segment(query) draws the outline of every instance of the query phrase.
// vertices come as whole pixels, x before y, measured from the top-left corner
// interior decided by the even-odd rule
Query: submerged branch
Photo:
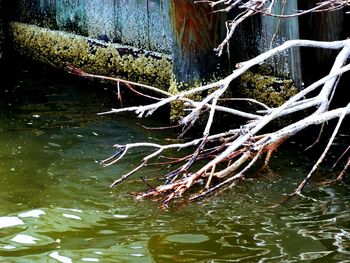
[[[139,193],[137,197],[153,197],[163,195],[163,202],[167,204],[176,197],[180,197],[191,189],[196,190],[196,185],[205,185],[203,190],[193,194],[191,201],[202,198],[243,178],[245,173],[253,166],[262,155],[266,153],[265,165],[267,165],[275,150],[292,136],[312,125],[321,125],[332,119],[339,118],[338,123],[325,150],[309,174],[295,192],[299,194],[313,173],[319,166],[338,132],[340,125],[346,116],[350,114],[350,104],[346,107],[334,109],[329,109],[330,103],[337,89],[337,85],[342,75],[350,70],[350,64],[345,65],[350,55],[350,40],[328,42],[304,40],[291,40],[256,57],[247,61],[237,64],[237,69],[225,78],[213,83],[188,90],[174,95],[161,91],[154,87],[146,89],[166,96],[153,104],[114,109],[101,113],[99,115],[123,112],[134,112],[140,117],[151,115],[156,110],[175,101],[183,101],[187,107],[191,107],[180,123],[185,133],[201,117],[203,112],[209,111],[201,138],[165,145],[144,142],[115,145],[117,152],[102,162],[105,167],[122,160],[131,149],[140,148],[152,149],[152,152],[145,156],[138,166],[112,183],[111,187],[115,186],[128,178],[148,165],[149,161],[159,157],[166,151],[173,149],[181,149],[194,147],[191,153],[166,162],[160,162],[159,165],[165,164],[169,165],[182,163],[179,167],[173,169],[164,176],[164,184],[153,187],[146,193]],[[293,47],[323,48],[327,49],[340,50],[330,73],[293,96],[280,106],[275,108],[271,108],[260,102],[252,99],[233,98],[230,100],[243,100],[258,105],[261,109],[256,113],[245,112],[225,106],[218,105],[229,86],[231,82],[252,67],[261,63],[277,54]],[[224,111],[234,115],[247,118],[248,122],[243,122],[239,128],[221,132],[216,134],[211,134],[214,126],[215,115],[218,111]],[[284,116],[298,112],[303,112],[307,109],[312,109],[313,113],[308,116],[301,117],[293,123],[279,129],[264,133],[260,132],[274,121]],[[187,96],[209,90],[208,94],[197,101]],[[105,78],[73,69],[76,74],[88,77]],[[106,78],[114,81],[123,83],[117,78]],[[312,97],[307,97],[311,92],[318,93]],[[127,85],[137,85],[132,82]],[[343,177],[344,172],[338,176]],[[348,168],[348,162],[344,169]]]

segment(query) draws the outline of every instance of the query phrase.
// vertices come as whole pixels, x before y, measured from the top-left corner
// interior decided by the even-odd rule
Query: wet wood
[[[221,13],[214,14],[212,9],[204,4],[195,4],[190,0],[172,0],[170,7],[170,17],[174,45],[173,49],[174,69],[174,73],[177,80],[192,83],[197,80],[210,79],[212,73],[216,71],[220,68],[220,59],[215,55],[214,48],[222,41],[225,31],[224,23],[226,19],[226,15]]]

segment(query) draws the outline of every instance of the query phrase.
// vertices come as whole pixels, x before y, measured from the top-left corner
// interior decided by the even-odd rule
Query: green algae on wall
[[[145,51],[128,46],[116,44],[106,43],[89,38],[59,31],[47,29],[32,25],[15,22],[10,24],[10,31],[12,35],[14,50],[20,54],[45,64],[59,69],[63,69],[68,65],[72,65],[92,74],[98,74],[112,76],[116,76],[137,82],[152,85],[167,90],[172,74],[172,65],[170,57],[156,52]]]
[[[143,0],[83,0],[18,0],[11,1],[12,9],[11,20],[24,23],[33,24],[50,29],[63,31],[96,39],[103,39],[110,42],[128,45],[141,49],[145,49],[170,54],[172,49],[172,38],[168,14],[169,10],[169,6],[168,1],[160,0],[145,1]]]
[[[63,69],[68,65],[72,65],[90,73],[111,76],[116,76],[137,82],[152,85],[168,91],[174,95],[180,91],[190,89],[201,84],[199,81],[192,84],[182,82],[178,83],[173,75],[172,64],[170,57],[156,52],[150,52],[123,45],[106,43],[93,39],[59,31],[51,30],[32,25],[15,22],[10,24],[14,47],[18,53],[45,64],[50,65],[56,68]],[[299,90],[293,84],[292,80],[286,79],[282,79],[266,74],[261,74],[249,72],[241,77],[238,93],[247,97],[251,97],[263,102],[273,107],[281,105],[287,99]],[[176,120],[180,118],[183,108],[183,103],[173,103],[171,113],[171,119]],[[200,100],[201,94],[196,94],[192,99]]]
[[[287,100],[294,95],[298,93],[298,88],[296,87],[291,79],[285,79],[270,75],[259,73],[255,73],[248,71],[241,76],[239,80],[239,85],[238,92],[245,97],[253,98],[271,107],[277,107],[283,104]]]
[[[198,81],[193,84],[194,85],[189,85],[188,83],[180,82],[176,81],[174,74],[171,80],[170,79],[169,93],[173,94],[174,95],[178,94],[181,92],[190,90],[193,88],[198,87],[205,84]],[[184,111],[185,107],[183,101],[175,101],[171,103],[170,114],[170,119],[173,123],[177,121],[181,118],[185,116],[186,112]],[[201,94],[200,93],[196,93],[187,96],[185,97],[195,101],[199,101],[203,98]]]

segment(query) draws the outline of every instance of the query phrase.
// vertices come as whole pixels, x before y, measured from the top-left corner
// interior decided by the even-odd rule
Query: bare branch
[[[315,164],[312,169],[295,191],[294,193],[296,194],[300,194],[301,191],[305,185],[311,177],[315,171],[319,166],[323,160],[329,150],[329,149],[333,142],[339,130],[340,126],[342,123],[346,115],[350,113],[350,102],[345,109],[344,107],[336,127],[324,151],[318,160]]]
[[[226,0],[209,1],[205,0],[203,1],[195,1],[195,3],[206,3],[213,8],[217,6],[221,7],[212,12],[229,12],[233,9],[238,7],[238,9],[243,10],[231,21],[227,21],[226,24],[227,31],[226,36],[222,42],[220,43],[218,47],[214,49],[218,54],[218,56],[221,56],[226,45],[227,46],[235,31],[238,25],[239,25],[249,18],[257,14],[287,19],[288,18],[292,18],[314,12],[322,12],[333,11],[338,10],[350,6],[349,0],[327,0],[321,1],[315,4],[315,6],[310,8],[306,10],[295,10],[295,13],[286,15],[284,14],[273,14],[272,10],[277,0],[271,0],[270,5],[268,0],[250,0],[246,1],[236,0],[237,1],[230,0],[224,1]]]
[[[168,165],[182,163],[180,167],[172,170],[164,176],[165,184],[154,187],[145,193],[140,193],[137,197],[152,197],[161,195],[165,196],[164,202],[166,205],[174,198],[181,196],[195,185],[206,182],[204,191],[193,195],[190,200],[196,200],[205,196],[244,177],[244,173],[253,166],[260,157],[266,153],[265,166],[275,150],[290,137],[312,125],[320,125],[332,119],[339,118],[337,126],[323,154],[307,177],[309,179],[314,171],[322,161],[337,133],[341,123],[346,115],[350,114],[350,104],[345,108],[329,109],[330,102],[337,88],[337,83],[344,73],[350,71],[350,64],[345,65],[350,55],[350,39],[341,41],[327,42],[303,40],[291,40],[252,59],[238,64],[238,68],[225,78],[213,83],[195,88],[175,95],[170,95],[152,104],[111,110],[102,114],[123,112],[128,111],[137,113],[140,117],[149,115],[162,106],[178,100],[184,102],[187,107],[191,107],[188,114],[181,120],[181,125],[185,127],[185,131],[194,124],[202,113],[209,110],[202,136],[194,140],[164,145],[144,142],[121,145],[114,145],[117,149],[116,153],[102,162],[106,167],[120,160],[132,149],[143,147],[149,148],[153,151],[143,158],[140,165],[113,182],[112,186],[117,185],[147,165],[153,159],[159,156],[168,150],[195,147],[192,153],[166,162]],[[238,77],[250,68],[283,51],[296,46],[340,50],[328,75],[315,82],[287,100],[284,104],[275,108],[271,108],[255,100],[250,99],[234,98],[229,100],[245,100],[262,108],[257,114],[249,113],[218,105],[232,80]],[[249,119],[238,128],[215,134],[211,133],[217,111],[223,111]],[[280,117],[312,108],[316,109],[311,115],[300,118],[290,125],[261,134],[261,130]],[[210,90],[209,94],[198,101],[189,99],[188,96],[199,92]],[[196,170],[193,165],[200,160],[206,160],[205,164],[201,164]],[[318,88],[317,94],[310,98],[306,98],[311,92],[315,92]],[[308,179],[295,191],[299,193],[306,183]],[[220,182],[212,186],[213,182]]]

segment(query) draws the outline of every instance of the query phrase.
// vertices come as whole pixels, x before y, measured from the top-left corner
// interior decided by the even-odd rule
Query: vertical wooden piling
[[[191,84],[198,82],[210,80],[214,71],[218,71],[220,67],[220,59],[215,54],[214,49],[220,42],[223,38],[225,15],[211,12],[214,11],[205,4],[195,4],[190,0],[171,0],[170,11],[170,19],[172,28],[173,40],[173,68],[175,77],[177,81]]]
[[[311,13],[300,17],[299,19],[301,24],[300,30],[301,38],[305,38],[320,41],[334,41],[343,39],[350,36],[345,34],[345,31],[349,33],[350,27],[348,15],[345,16],[345,10],[338,10],[334,11],[315,13]],[[302,56],[303,64],[307,78],[313,79],[321,77],[329,71],[331,65],[333,64],[337,51],[324,49],[309,49],[302,51]],[[299,3],[301,9],[308,9],[316,5],[320,1],[316,0],[304,1],[300,0]]]
[[[260,52],[264,52],[283,43],[288,40],[296,39],[300,39],[299,28],[299,22],[298,17],[290,18],[284,18],[261,15],[261,30],[259,36],[261,40],[259,43]],[[283,76],[291,78],[298,87],[301,87],[302,79],[301,67],[300,48],[293,48],[276,56],[269,61],[277,74]],[[298,9],[298,2],[293,0],[282,0],[280,1],[276,1],[271,13],[276,14],[287,15],[294,14]]]

